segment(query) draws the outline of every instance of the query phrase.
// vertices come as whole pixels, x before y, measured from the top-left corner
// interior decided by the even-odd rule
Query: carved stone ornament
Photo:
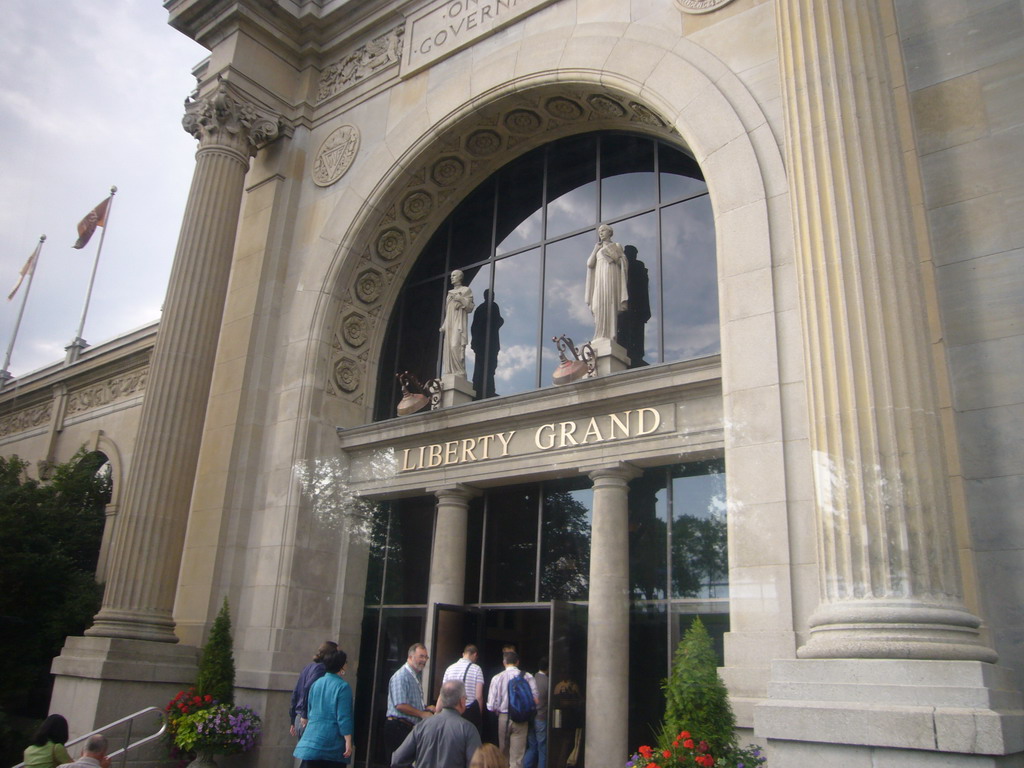
[[[148,375],[148,367],[120,376],[112,378],[90,387],[70,393],[68,399],[66,411],[68,415],[87,411],[113,403],[144,391]]]
[[[682,12],[690,14],[702,14],[711,12],[728,4],[732,0],[675,0],[676,5]]]
[[[322,143],[316,155],[313,166],[312,177],[315,184],[322,187],[328,186],[338,181],[349,169],[353,163],[360,145],[360,135],[358,129],[351,125],[343,125],[331,133]]]
[[[384,282],[381,273],[374,269],[369,269],[360,273],[356,279],[355,288],[356,296],[363,302],[367,304],[371,304],[379,298]]]
[[[40,405],[22,410],[0,418],[0,437],[28,430],[48,423],[52,414],[52,400]]]
[[[405,27],[403,23],[354,50],[338,61],[327,67],[319,77],[317,96],[318,103],[353,86],[362,80],[394,65],[400,61]]]
[[[242,99],[226,81],[219,79],[213,92],[193,100],[185,99],[185,113],[182,122],[183,128],[199,141],[201,149],[206,146],[225,146],[233,148],[249,157],[254,156],[258,148],[278,137],[281,130],[280,117],[268,111],[261,109]]]
[[[368,330],[366,318],[360,314],[354,313],[350,313],[342,320],[342,329],[343,337],[346,343],[355,348],[361,347],[366,341],[368,337]]]

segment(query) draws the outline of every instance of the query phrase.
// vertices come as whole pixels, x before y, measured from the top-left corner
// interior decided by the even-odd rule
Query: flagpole
[[[9,371],[9,366],[15,343],[18,334],[37,265],[41,254],[42,246],[46,239],[46,234],[40,236],[33,258],[33,262],[29,271],[27,284],[14,326],[11,338],[5,356],[3,367],[0,371],[0,387],[4,386],[6,382],[13,378]]]
[[[83,332],[101,252],[111,216],[113,198],[117,191],[117,187],[113,185],[110,189],[110,198],[106,209],[105,220],[93,265],[84,305],[78,329],[74,339],[66,349],[67,353],[65,364],[69,364],[75,361],[82,350],[88,345],[82,337]]]

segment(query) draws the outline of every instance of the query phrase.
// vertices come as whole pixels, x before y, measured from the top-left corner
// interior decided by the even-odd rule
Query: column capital
[[[482,495],[482,490],[475,487],[459,483],[445,485],[427,489],[431,493],[440,501],[447,499],[463,500],[467,502],[472,498]]]
[[[629,462],[620,462],[596,469],[587,472],[587,476],[596,484],[602,481],[609,482],[617,482],[626,483],[642,474],[642,470]]]
[[[232,149],[241,154],[247,160],[256,154],[258,148],[277,138],[282,131],[282,120],[280,116],[268,110],[258,107],[245,98],[236,88],[219,77],[214,90],[195,99],[189,98],[185,100],[185,114],[182,120],[183,128],[200,142],[200,150],[211,147]]]

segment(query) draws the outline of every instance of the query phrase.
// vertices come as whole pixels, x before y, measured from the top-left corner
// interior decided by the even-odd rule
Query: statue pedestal
[[[626,349],[610,338],[594,338],[590,343],[595,355],[596,375],[600,376],[625,370],[629,367],[629,358]]]
[[[464,375],[458,374],[444,374],[441,378],[441,406],[445,408],[470,402],[474,399],[476,393],[472,385]]]

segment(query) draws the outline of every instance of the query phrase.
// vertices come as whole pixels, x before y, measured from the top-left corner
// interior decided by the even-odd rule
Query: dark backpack
[[[536,714],[536,705],[531,687],[523,672],[521,670],[518,676],[511,678],[508,683],[508,714],[510,719],[517,723],[528,722]]]

